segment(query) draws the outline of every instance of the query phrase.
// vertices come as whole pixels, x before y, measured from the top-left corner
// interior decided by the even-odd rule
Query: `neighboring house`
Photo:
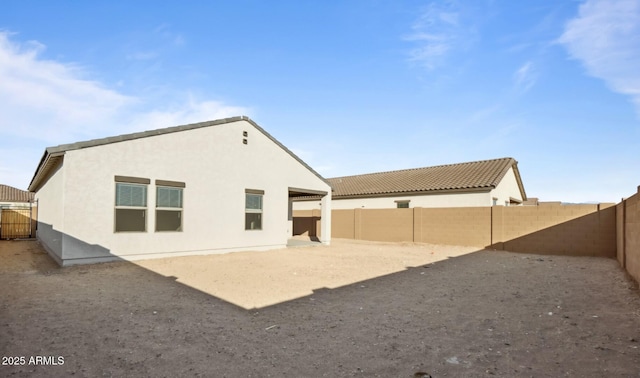
[[[331,209],[378,208],[449,207],[472,207],[502,205],[520,205],[527,199],[517,166],[517,161],[512,158],[497,159],[377,173],[333,178],[327,179],[333,188]],[[309,210],[322,208],[318,197],[308,197],[296,200],[294,210]]]
[[[14,187],[9,186],[0,184],[0,208],[13,207],[29,207],[34,200],[34,193],[18,189]]]
[[[27,238],[33,236],[36,228],[35,221],[37,214],[37,209],[34,203],[34,193],[22,190],[6,185],[0,185],[0,239],[4,239]]]
[[[292,199],[298,196],[322,196],[323,231],[322,243],[330,242],[331,188],[327,181],[249,118],[243,116],[51,147],[46,149],[29,187],[40,204],[37,237],[52,257],[62,266],[122,259],[131,260],[171,256],[219,253],[246,250],[262,250],[285,247],[292,234]]]

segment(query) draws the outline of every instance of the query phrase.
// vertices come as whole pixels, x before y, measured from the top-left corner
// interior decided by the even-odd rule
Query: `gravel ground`
[[[480,376],[535,377],[583,376],[640,377],[640,296],[636,287],[612,259],[538,255],[419,244],[397,244],[335,240],[331,247],[310,247],[264,252],[252,252],[58,268],[34,241],[0,241],[0,376],[84,377],[109,376],[326,377],[473,377]]]

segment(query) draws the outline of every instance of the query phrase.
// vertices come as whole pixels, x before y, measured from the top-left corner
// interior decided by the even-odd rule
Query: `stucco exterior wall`
[[[63,227],[57,228],[65,234],[65,243],[62,254],[64,259],[100,258],[114,256],[132,259],[154,256],[197,254],[284,247],[290,234],[288,187],[330,192],[330,187],[250,123],[242,120],[236,122],[75,150],[67,151],[64,158],[64,180],[63,201],[58,213],[63,214]],[[147,190],[147,231],[114,233],[115,175],[145,178],[152,180]],[[183,181],[186,186],[183,192],[183,232],[155,232],[156,180]],[[245,189],[264,190],[262,230],[245,230]],[[36,193],[38,197],[51,190],[48,184]],[[243,144],[243,131],[248,131],[247,144]]]
[[[490,196],[490,203],[486,206],[491,206],[494,197],[496,200],[496,205],[504,205],[510,202],[510,199],[513,198],[521,202],[525,200],[520,192],[519,187],[513,168],[509,168],[508,172],[505,175],[496,188],[491,191]]]
[[[491,198],[489,190],[484,192],[474,192],[420,195],[407,196],[387,197],[358,198],[350,199],[333,199],[331,208],[335,210],[342,209],[366,208],[375,209],[380,209],[397,208],[397,201],[409,201],[409,208],[420,207],[430,208],[449,207],[466,207],[487,206],[491,206]],[[294,210],[305,210],[320,209],[319,205],[320,201],[299,201],[294,203]]]
[[[64,183],[65,171],[63,166],[59,166],[50,176],[47,180],[45,185],[39,190],[35,198],[38,200],[38,223],[36,236],[44,247],[55,260],[60,264],[62,260],[62,250],[64,223],[63,209],[64,193]]]

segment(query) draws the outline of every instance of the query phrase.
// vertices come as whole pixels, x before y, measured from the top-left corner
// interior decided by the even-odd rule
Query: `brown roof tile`
[[[29,192],[18,189],[10,186],[0,184],[0,202],[29,202],[33,201],[34,197],[34,193]]]
[[[421,168],[367,174],[332,178],[328,179],[333,188],[333,198],[390,194],[397,193],[408,193],[438,191],[451,191],[471,189],[493,188],[497,186],[508,170],[518,163],[512,158],[497,159],[462,163]]]

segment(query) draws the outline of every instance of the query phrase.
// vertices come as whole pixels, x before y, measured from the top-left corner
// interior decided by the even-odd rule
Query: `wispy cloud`
[[[126,58],[129,60],[139,60],[139,61],[156,59],[157,58],[159,54],[155,52],[149,51],[139,51],[133,53],[127,54]]]
[[[3,31],[0,35],[0,107],[0,132],[5,135],[36,138],[51,141],[57,139],[55,134],[85,134],[88,125],[95,124],[100,125],[104,119],[111,118],[122,108],[135,103],[135,99],[109,89],[99,83],[86,79],[82,67],[72,64],[65,64],[39,58],[45,47],[36,41],[20,44],[11,41],[9,33]]]
[[[172,31],[170,25],[165,23],[158,26],[154,31],[155,33],[159,35],[167,41],[176,46],[183,46],[186,42],[185,38],[179,33]]]
[[[537,79],[537,76],[534,64],[530,61],[528,61],[518,68],[513,75],[514,84],[515,88],[519,93],[523,94],[530,90],[534,86]]]
[[[433,2],[426,7],[412,26],[412,32],[403,37],[404,40],[413,43],[414,47],[409,52],[409,61],[421,65],[430,71],[444,64],[446,58],[454,49],[458,48],[466,43],[469,29],[461,24],[461,18],[462,13],[460,7],[454,2]]]
[[[0,160],[0,183],[25,188],[45,147],[65,143],[138,131],[171,126],[249,113],[247,108],[228,105],[221,101],[199,98],[186,91],[174,91],[174,93],[187,93],[169,98],[155,99],[153,104],[148,104],[144,99],[134,95],[121,93],[107,85],[91,79],[83,68],[77,64],[48,60],[41,57],[46,47],[38,42],[18,43],[10,32],[0,32],[0,151],[20,151],[20,153],[3,154],[4,158]]]
[[[579,7],[578,15],[567,23],[563,33],[558,41],[565,46],[571,57],[583,63],[589,75],[604,80],[612,91],[629,96],[636,107],[637,114],[640,118],[640,54],[640,2],[636,0],[588,0]]]
[[[185,101],[169,106],[165,109],[155,109],[145,112],[137,113],[132,115],[128,123],[131,125],[131,129],[140,131],[160,128],[177,125],[193,123],[209,120],[225,118],[240,115],[245,115],[249,112],[246,107],[231,106],[221,102],[209,100],[201,101],[190,95]]]

